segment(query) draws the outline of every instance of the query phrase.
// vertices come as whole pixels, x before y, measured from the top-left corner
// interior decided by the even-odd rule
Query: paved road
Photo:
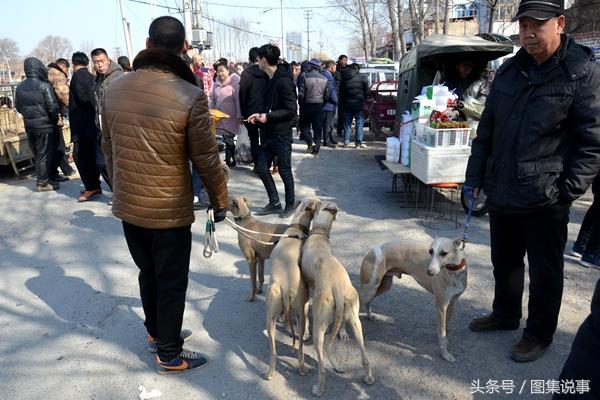
[[[263,296],[253,303],[243,301],[249,289],[247,267],[237,246],[236,235],[228,226],[217,225],[221,251],[210,259],[202,258],[204,212],[199,212],[193,229],[194,243],[184,326],[195,331],[188,347],[208,353],[212,361],[205,369],[163,378],[154,372],[154,358],[145,351],[143,317],[137,286],[137,271],[128,253],[119,221],[112,217],[106,196],[88,203],[75,202],[82,183],[76,178],[54,193],[32,193],[33,180],[17,181],[4,169],[0,176],[0,399],[136,399],[139,385],[162,391],[161,399],[284,399],[311,398],[310,390],[315,381],[315,353],[311,342],[306,347],[310,373],[305,377],[298,376],[289,336],[281,326],[278,332],[279,362],[274,380],[263,380],[268,352],[264,328],[265,308]],[[564,301],[554,345],[542,360],[520,366],[509,359],[510,348],[520,337],[519,332],[476,334],[466,328],[471,318],[486,313],[492,301],[493,285],[489,256],[488,222],[486,217],[474,220],[470,229],[471,242],[467,248],[470,263],[469,287],[459,302],[449,335],[450,350],[458,360],[452,365],[440,358],[436,343],[436,319],[433,298],[408,276],[396,281],[392,290],[373,304],[378,319],[362,323],[376,382],[372,387],[363,384],[358,351],[353,340],[335,344],[334,359],[347,372],[339,375],[328,369],[325,398],[344,399],[413,399],[530,398],[530,380],[555,380],[567,355],[576,330],[589,311],[589,302],[599,271],[584,269],[567,259]],[[437,230],[423,227],[423,218],[412,209],[402,208],[399,195],[387,193],[392,183],[387,172],[381,170],[373,156],[384,153],[383,143],[370,142],[369,149],[323,149],[318,159],[305,154],[303,144],[294,145],[293,161],[298,197],[313,195],[337,201],[342,211],[331,238],[337,256],[347,268],[355,285],[360,261],[373,245],[402,236],[428,241],[436,235],[460,238],[461,230]],[[244,194],[258,207],[267,202],[264,188],[247,166],[233,169],[229,191]],[[517,393],[524,382],[523,396],[471,395],[471,381],[478,379],[483,386],[489,380],[512,380]],[[569,228],[570,247],[589,202],[589,196],[574,205]]]

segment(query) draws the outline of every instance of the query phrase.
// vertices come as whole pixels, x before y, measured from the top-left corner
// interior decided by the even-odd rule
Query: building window
[[[469,4],[468,12],[468,16],[470,16],[474,17],[478,16],[478,8],[477,4],[473,3],[470,6]]]
[[[455,13],[455,18],[462,18],[467,16],[467,10],[465,6],[463,5],[460,5],[456,6],[454,11]]]

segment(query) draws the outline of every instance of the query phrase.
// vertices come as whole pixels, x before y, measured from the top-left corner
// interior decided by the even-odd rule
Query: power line
[[[204,2],[205,5],[220,6],[251,9],[263,9],[276,10],[282,8],[275,6],[244,6],[236,4],[226,4],[220,3]],[[303,10],[316,8],[320,9],[331,8],[335,8],[338,6],[332,5],[327,6],[303,6],[289,7],[285,7],[285,9]]]

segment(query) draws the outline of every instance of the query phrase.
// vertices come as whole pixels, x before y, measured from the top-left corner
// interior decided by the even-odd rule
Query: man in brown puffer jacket
[[[150,350],[157,351],[157,367],[159,373],[177,372],[198,367],[207,363],[207,356],[182,349],[183,340],[191,334],[181,331],[188,277],[191,246],[191,225],[194,220],[192,186],[189,164],[191,160],[208,192],[211,204],[215,211],[215,223],[225,219],[228,195],[226,181],[215,137],[209,132],[210,119],[206,94],[196,85],[195,76],[183,61],[182,56],[187,47],[184,28],[180,21],[172,17],[166,16],[155,19],[150,26],[146,50],[139,53],[133,63],[134,71],[114,80],[105,92],[102,119],[102,146],[113,187],[113,214],[122,220],[126,240],[133,259],[140,270],[139,281]]]

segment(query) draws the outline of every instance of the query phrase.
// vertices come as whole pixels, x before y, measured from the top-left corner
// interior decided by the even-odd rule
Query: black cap
[[[519,5],[517,13],[513,19],[512,17],[512,22],[518,21],[520,18],[529,17],[540,21],[544,21],[556,16],[564,14],[563,0],[522,0]]]

